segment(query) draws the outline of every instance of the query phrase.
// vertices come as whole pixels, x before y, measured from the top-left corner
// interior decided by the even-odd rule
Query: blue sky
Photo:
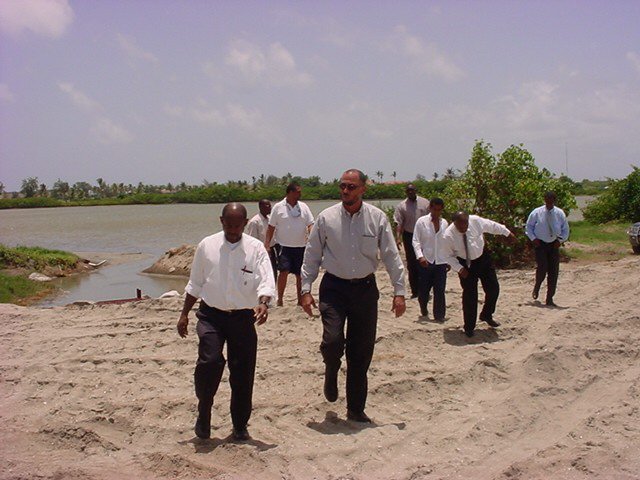
[[[58,177],[68,181],[147,183],[222,181],[269,174],[319,175],[328,181],[352,165],[372,174],[379,170],[405,180],[465,166],[475,139],[490,141],[498,153],[512,143],[524,143],[539,164],[559,174],[565,172],[565,145],[571,178],[625,177],[640,160],[640,4],[636,1],[422,1],[279,2],[130,0],[126,1],[0,0],[0,180],[10,190],[19,188],[22,179],[33,175],[50,186]]]

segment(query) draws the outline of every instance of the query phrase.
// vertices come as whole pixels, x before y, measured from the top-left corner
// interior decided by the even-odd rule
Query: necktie
[[[554,242],[557,237],[557,236],[554,231],[553,224],[552,216],[551,212],[553,211],[547,209],[546,212],[546,220],[547,226],[549,230],[549,234]]]
[[[471,264],[471,260],[469,256],[468,242],[466,233],[463,234],[463,239],[465,251],[466,267],[470,269]]]

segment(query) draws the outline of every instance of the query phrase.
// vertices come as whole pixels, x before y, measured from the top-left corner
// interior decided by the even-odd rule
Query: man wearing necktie
[[[463,306],[464,328],[465,334],[469,337],[473,337],[477,319],[478,299],[478,281],[480,281],[485,295],[485,300],[483,308],[480,314],[480,320],[485,321],[490,327],[495,328],[501,325],[493,318],[499,294],[499,284],[490,254],[485,249],[484,233],[499,234],[515,240],[514,234],[505,226],[496,222],[474,215],[469,215],[465,212],[459,211],[454,214],[452,224],[447,228],[443,237],[443,255],[453,270],[458,273],[463,291]]]
[[[541,285],[545,278],[547,278],[547,293],[545,302],[547,306],[555,306],[553,299],[556,291],[559,269],[559,247],[569,238],[569,225],[565,214],[563,210],[555,206],[557,195],[553,192],[547,192],[544,196],[545,205],[538,207],[531,212],[526,223],[526,234],[533,243],[535,249],[536,265],[537,263],[535,284],[532,294],[534,300],[538,298]]]

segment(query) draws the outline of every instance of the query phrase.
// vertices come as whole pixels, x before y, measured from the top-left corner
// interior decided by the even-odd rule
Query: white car
[[[629,227],[630,228],[626,231],[629,236],[629,240],[631,244],[633,250],[635,254],[640,254],[640,222],[638,222]]]

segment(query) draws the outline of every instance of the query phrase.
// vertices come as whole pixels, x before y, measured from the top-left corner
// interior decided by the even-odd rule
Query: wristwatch
[[[269,302],[264,300],[263,300],[258,303],[264,305],[268,308],[269,308]]]
[[[306,294],[310,294],[312,292],[309,290],[302,290],[301,292],[301,296]]]

